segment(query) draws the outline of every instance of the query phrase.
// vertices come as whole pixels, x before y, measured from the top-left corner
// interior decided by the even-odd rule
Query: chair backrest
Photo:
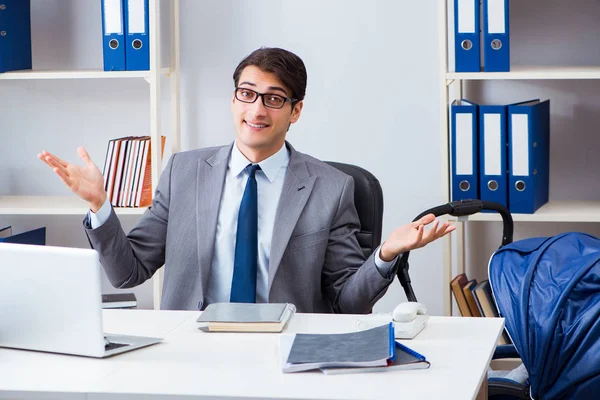
[[[360,167],[354,165],[335,162],[326,162],[326,163],[347,174],[353,177],[355,186],[354,200],[362,230],[358,234],[358,241],[367,259],[381,243],[383,211],[383,195],[381,186],[377,178],[370,172]]]

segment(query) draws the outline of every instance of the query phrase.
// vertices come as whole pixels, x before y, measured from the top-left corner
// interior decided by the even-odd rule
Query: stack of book
[[[452,280],[450,284],[452,292],[458,306],[460,312],[463,317],[490,317],[494,318],[500,316],[492,292],[489,282],[487,279],[479,283],[474,279],[469,280],[466,275],[463,273],[458,275]],[[504,331],[499,339],[498,344],[509,344],[511,343],[506,331]]]
[[[108,195],[109,200],[114,207],[148,207],[152,202],[151,143],[149,136],[132,136],[109,140],[103,171],[105,189]],[[161,136],[161,157],[164,147],[166,138]]]

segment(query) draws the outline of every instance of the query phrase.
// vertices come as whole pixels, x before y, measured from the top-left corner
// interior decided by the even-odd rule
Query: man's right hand
[[[104,178],[101,172],[91,159],[86,150],[80,146],[77,150],[79,156],[86,165],[83,167],[69,163],[46,151],[42,151],[38,156],[38,158],[52,168],[64,183],[78,196],[89,203],[90,210],[95,213],[99,210],[106,200],[107,194],[104,188]]]

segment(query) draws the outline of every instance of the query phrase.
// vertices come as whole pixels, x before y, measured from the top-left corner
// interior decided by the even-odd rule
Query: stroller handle
[[[512,217],[508,209],[504,206],[498,203],[473,199],[457,201],[434,207],[423,212],[414,219],[413,222],[418,220],[428,214],[433,214],[437,217],[445,214],[457,217],[472,215],[483,210],[497,211],[501,215],[503,222],[503,233],[502,246],[512,243],[513,239],[514,226]],[[398,265],[396,274],[405,292],[408,301],[416,302],[417,300],[412,288],[410,277],[408,271],[409,267],[408,258],[411,251],[407,251],[401,256],[397,262]]]

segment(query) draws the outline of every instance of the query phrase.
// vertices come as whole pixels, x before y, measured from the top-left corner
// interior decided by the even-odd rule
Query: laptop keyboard
[[[107,351],[115,349],[122,347],[128,346],[128,344],[121,343],[109,342],[110,343],[105,343],[105,351]]]
[[[105,351],[107,351],[115,349],[122,347],[128,346],[130,344],[122,343],[110,342],[106,335],[104,337],[105,347]]]

